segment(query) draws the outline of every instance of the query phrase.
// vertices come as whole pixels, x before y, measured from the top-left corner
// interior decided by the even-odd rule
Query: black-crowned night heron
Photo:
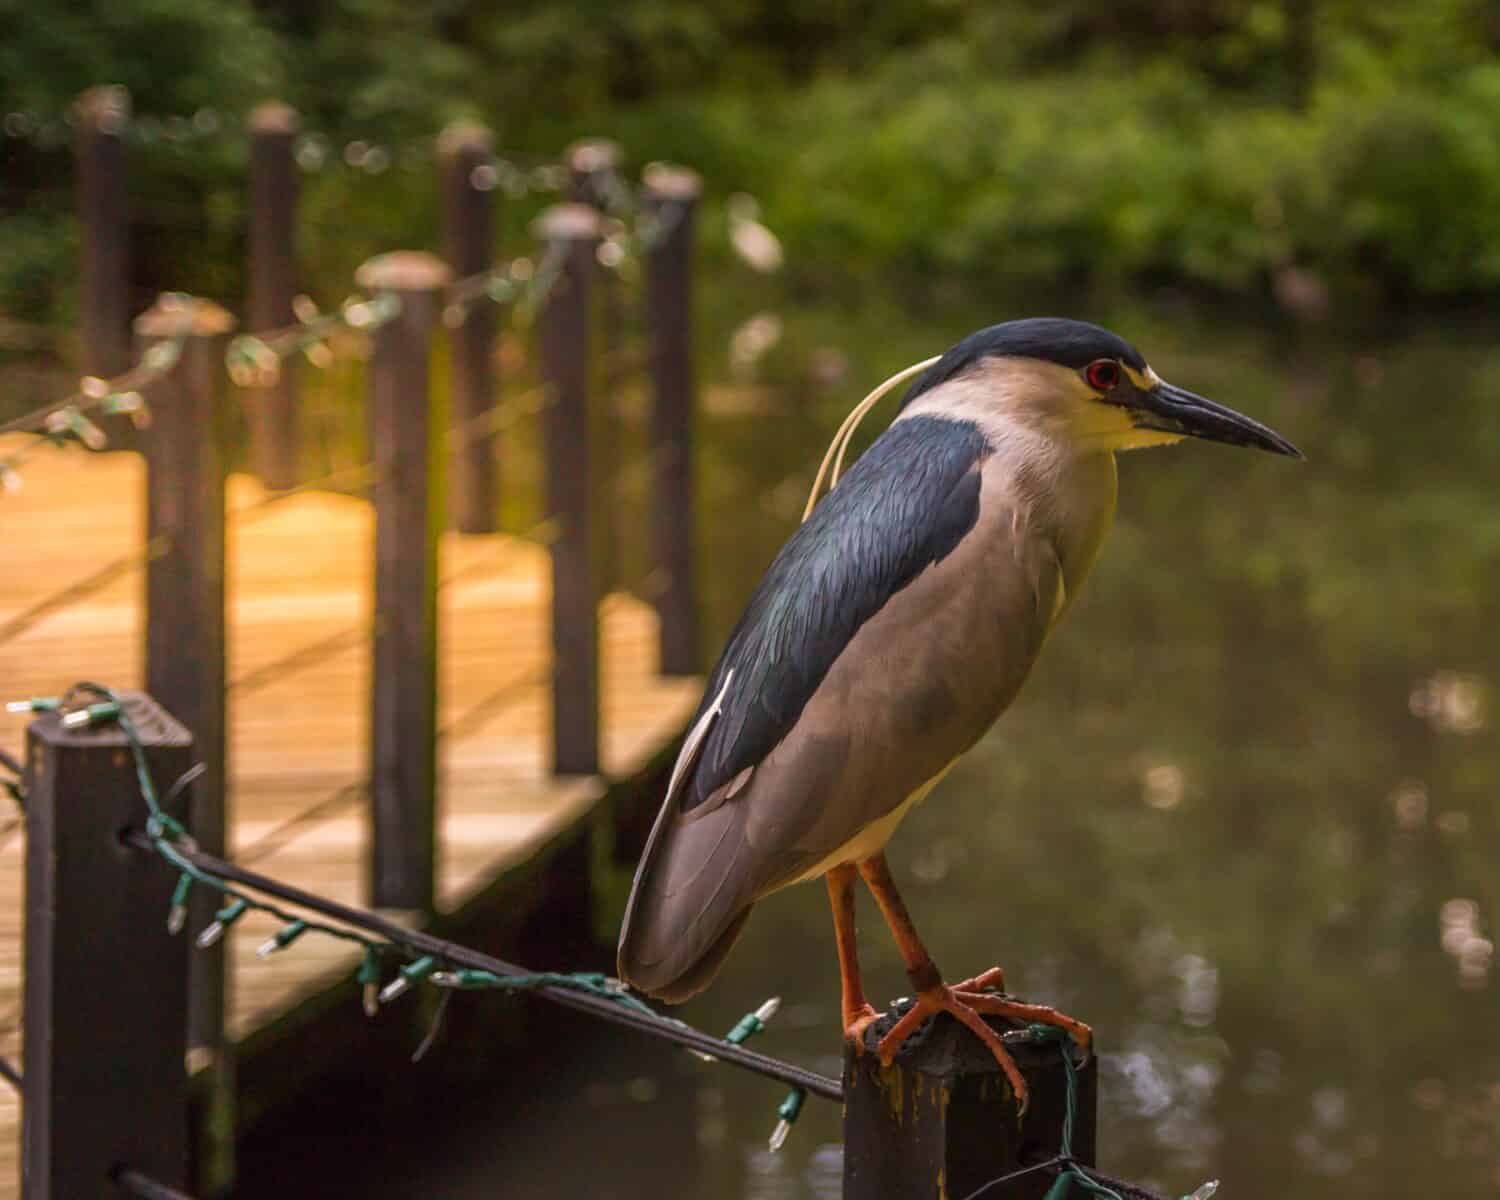
[[[854,924],[854,876],[864,878],[900,949],[917,1001],[876,1047],[886,1063],[927,1016],[946,1010],[984,1040],[1025,1102],[1025,1086],[983,1013],[1061,1026],[1087,1048],[1089,1028],[1047,1007],[1016,1002],[1004,994],[998,968],[950,988],[920,942],[882,852],[900,821],[1011,704],[1053,626],[1077,596],[1111,523],[1116,504],[1115,452],[1196,437],[1299,456],[1289,441],[1244,415],[1161,381],[1134,346],[1098,326],[1064,319],[1031,319],[987,327],[921,367],[895,419],[785,544],[754,593],[710,678],[637,872],[619,943],[618,973],[641,991],[676,1003],[710,983],[759,899],[790,884],[825,876],[831,900],[841,972],[843,1029],[858,1045],[875,1014],[862,993]]]

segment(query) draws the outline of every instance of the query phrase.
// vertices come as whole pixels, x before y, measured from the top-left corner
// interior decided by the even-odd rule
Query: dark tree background
[[[705,170],[715,196],[749,190],[787,243],[795,277],[835,287],[874,277],[963,280],[982,286],[1102,286],[1161,279],[1223,293],[1270,296],[1278,271],[1313,271],[1337,293],[1388,302],[1462,297],[1500,285],[1500,5],[1491,0],[1135,0],[1033,4],[1020,0],[596,0],[518,5],[497,0],[262,0],[68,0],[51,4],[0,3],[0,312],[20,322],[66,326],[74,244],[64,118],[73,95],[98,82],[125,84],[141,117],[132,186],[142,291],[169,284],[237,297],[245,110],[266,97],[289,99],[327,140],[331,166],[310,182],[304,253],[317,285],[331,288],[369,246],[431,239],[424,147],[446,119],[465,114],[492,123],[506,152],[543,157],[580,132],[620,136],[641,157],[679,157]],[[338,166],[349,141],[380,146],[393,166],[383,174]]]

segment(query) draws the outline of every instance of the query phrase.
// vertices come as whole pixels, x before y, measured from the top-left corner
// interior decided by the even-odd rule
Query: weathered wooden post
[[[76,200],[82,236],[79,303],[82,373],[107,378],[123,372],[130,364],[130,266],[125,137],[131,118],[131,99],[126,88],[112,85],[91,88],[80,95],[74,104]]]
[[[588,324],[590,293],[600,236],[598,213],[586,206],[571,203],[554,206],[537,219],[537,235],[565,258],[563,269],[546,300],[540,319],[540,371],[550,394],[545,416],[548,515],[561,525],[552,547],[553,729],[553,769],[558,773],[594,774],[599,770],[599,657],[598,604],[601,593],[598,562],[597,484],[590,424],[590,351]]]
[[[227,401],[223,353],[236,322],[226,310],[210,302],[167,295],[134,321],[142,353],[160,352],[185,332],[178,359],[168,374],[145,389],[153,420],[149,435],[140,440],[146,459],[146,539],[153,552],[146,569],[145,674],[147,691],[192,728],[205,771],[195,786],[188,822],[194,837],[210,854],[226,852],[227,747],[225,593],[225,479]],[[198,1066],[205,1071],[210,1099],[204,1162],[209,1179],[227,1179],[232,1173],[233,1062],[224,1031],[228,961],[223,944],[193,956],[190,964],[188,1040]],[[188,905],[193,928],[211,921],[216,899],[200,888]]]
[[[295,221],[299,183],[294,148],[299,128],[298,113],[288,105],[270,101],[253,109],[247,121],[250,144],[250,191],[248,333],[261,333],[289,325],[294,322],[293,300],[297,293]],[[247,391],[245,407],[250,436],[252,468],[269,491],[282,490],[294,486],[298,478],[297,380],[289,364],[283,364],[274,382]]]
[[[995,1060],[972,1033],[945,1014],[909,1040],[889,1068],[882,1068],[872,1049],[860,1054],[846,1046],[844,1072],[845,1115],[844,1200],[910,1200],[967,1195],[1000,1176],[1056,1157],[1062,1144],[1069,1085],[1058,1042],[1006,1041],[1030,1091],[1029,1107],[1021,1118],[1009,1084]],[[1096,1058],[1077,1070],[1071,1150],[1077,1162],[1095,1162]],[[995,1193],[1010,1200],[1043,1200],[1057,1174],[1040,1169],[1009,1182]],[[885,1017],[866,1033],[869,1047],[890,1022]],[[1006,1024],[993,1021],[1003,1035]]]
[[[176,1188],[187,1185],[189,1101],[185,1068],[189,940],[165,929],[176,878],[157,861],[121,847],[120,830],[144,826],[146,812],[126,739],[115,724],[72,730],[54,712],[40,715],[28,730],[28,775],[24,997],[23,1197],[27,1200],[61,1200],[110,1194],[109,1175],[125,1165]],[[193,764],[193,742],[187,730],[146,695],[131,693],[123,698],[143,742],[152,775],[165,789]]]
[[[621,530],[619,520],[620,465],[624,460],[624,430],[621,419],[621,393],[629,375],[625,340],[624,299],[618,272],[602,260],[597,264],[594,352],[600,364],[598,405],[602,414],[593,450],[595,476],[608,501],[599,508],[598,571],[601,594],[615,588],[621,581]],[[563,158],[569,170],[571,200],[594,208],[602,217],[601,236],[611,221],[618,225],[613,188],[622,186],[620,175],[624,152],[618,142],[603,138],[588,138],[574,142],[565,149]],[[600,254],[614,247],[600,246]]]
[[[692,333],[692,258],[696,209],[702,183],[695,171],[657,163],[645,171],[643,203],[657,230],[647,258],[646,300],[654,397],[649,438],[654,469],[651,530],[654,565],[660,582],[654,593],[660,628],[661,671],[668,675],[691,675],[700,671],[698,606],[695,573],[695,523],[692,432],[696,399]]]
[[[619,171],[624,156],[619,143],[607,138],[585,138],[572,143],[565,149],[563,157],[570,176],[570,200],[588,205],[602,211],[609,207],[609,197],[606,188],[608,174]]]
[[[356,282],[369,293],[392,293],[400,300],[399,314],[376,330],[369,372],[369,442],[376,478],[373,488],[375,518],[374,615],[371,698],[370,791],[372,817],[371,898],[375,906],[427,911],[434,902],[435,852],[437,632],[437,556],[443,506],[432,458],[443,450],[441,408],[429,390],[430,341],[452,272],[441,260],[427,253],[400,251],[374,257],[358,268]]]
[[[496,324],[494,306],[485,299],[469,306],[450,327],[451,427],[466,431],[450,457],[449,502],[453,527],[465,533],[492,533],[498,528],[497,433],[473,427],[475,422],[495,401],[494,348]],[[437,141],[442,173],[445,255],[456,276],[470,276],[489,269],[493,253],[491,198],[496,179],[492,164],[493,136],[486,126],[461,120],[447,126]]]

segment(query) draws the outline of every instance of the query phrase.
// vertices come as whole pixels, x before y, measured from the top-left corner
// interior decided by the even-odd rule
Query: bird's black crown
[[[1140,371],[1147,365],[1140,352],[1122,338],[1094,324],[1063,318],[1029,318],[996,324],[969,335],[948,351],[912,385],[902,400],[903,408],[921,394],[956,377],[983,359],[1000,356],[1032,357],[1078,370],[1097,359],[1108,358],[1119,360]]]

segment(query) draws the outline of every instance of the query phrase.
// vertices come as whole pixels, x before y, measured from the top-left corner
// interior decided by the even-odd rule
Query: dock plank
[[[367,748],[373,521],[363,499],[313,492],[268,503],[256,480],[236,475],[228,481],[229,537],[230,841],[232,853],[271,874],[350,903],[365,904],[368,831],[361,789]],[[445,534],[440,547],[439,783],[439,909],[449,912],[589,810],[605,791],[601,779],[552,777],[548,771],[550,570],[547,549],[511,536]],[[131,688],[142,682],[143,572],[129,569],[62,607],[47,609],[48,597],[142,551],[144,466],[134,453],[89,454],[76,450],[43,453],[27,466],[24,490],[0,501],[0,663],[0,700],[55,694],[83,677]],[[648,605],[618,593],[601,603],[602,755],[607,776],[631,775],[682,729],[698,698],[699,681],[657,677],[657,622]],[[346,976],[358,965],[355,949],[315,937],[262,961],[254,952],[274,928],[248,917],[231,932],[231,1035],[240,1040]],[[9,814],[0,813],[0,1053],[20,1066],[24,834]],[[0,1082],[0,1200],[19,1195],[19,1098]],[[26,717],[0,712],[0,746],[23,755]],[[0,458],[20,442],[0,437]]]

